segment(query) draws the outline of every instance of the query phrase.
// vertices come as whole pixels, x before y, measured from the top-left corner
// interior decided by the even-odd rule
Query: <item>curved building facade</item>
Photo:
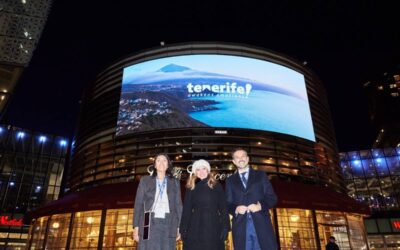
[[[80,249],[94,247],[109,249],[116,247],[136,249],[132,238],[131,218],[135,189],[140,176],[148,174],[147,170],[157,153],[168,153],[174,164],[176,177],[185,180],[192,161],[201,158],[209,160],[213,171],[222,181],[236,170],[231,162],[230,151],[240,146],[248,151],[251,165],[255,168],[265,171],[272,182],[278,195],[279,204],[272,212],[274,224],[281,248],[321,249],[330,235],[336,235],[343,249],[360,249],[366,245],[362,219],[368,213],[368,209],[346,196],[327,99],[323,86],[315,74],[300,63],[280,54],[248,46],[219,43],[191,43],[166,46],[140,52],[117,61],[103,71],[85,92],[78,131],[73,148],[73,155],[67,178],[67,194],[61,199],[34,212],[29,242],[31,249],[65,247],[69,249]]]
[[[227,154],[234,148],[239,146],[248,149],[250,154],[253,165],[258,165],[270,174],[291,177],[297,175],[332,187],[337,190],[344,190],[337,154],[336,144],[326,96],[323,87],[317,77],[309,70],[300,64],[281,55],[263,50],[235,45],[201,44],[186,44],[155,49],[136,54],[115,63],[98,75],[97,79],[88,89],[83,105],[81,119],[75,145],[75,152],[68,180],[68,187],[72,190],[77,190],[99,184],[123,181],[136,173],[145,174],[147,166],[152,163],[151,155],[162,152],[170,153],[176,166],[185,167],[194,159],[205,158],[212,160],[214,166],[223,167],[230,165],[230,158]],[[151,60],[186,55],[229,55],[253,58],[277,64],[297,72],[303,75],[308,97],[316,143],[297,137],[257,130],[222,128],[222,135],[214,128],[174,128],[128,134],[124,136],[116,136],[116,129],[124,68]]]

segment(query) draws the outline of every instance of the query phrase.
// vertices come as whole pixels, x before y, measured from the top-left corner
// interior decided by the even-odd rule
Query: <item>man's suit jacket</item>
[[[267,177],[265,172],[254,170],[249,167],[249,172],[246,189],[243,185],[242,181],[238,172],[229,177],[226,181],[226,193],[228,212],[233,216],[232,223],[232,229],[233,241],[235,250],[244,250],[246,243],[246,230],[247,214],[242,215],[234,213],[237,206],[242,205],[246,206],[260,202],[262,210],[251,214],[261,249],[266,250],[275,250],[277,247],[276,240],[269,213],[269,209],[275,206],[277,202],[277,198],[272,186]]]
[[[144,218],[144,212],[151,210],[155,199],[156,191],[156,177],[150,176],[143,176],[140,180],[135,199],[134,210],[133,227],[139,227],[139,235],[142,239],[143,234]],[[170,215],[171,221],[170,221],[168,233],[170,237],[177,237],[177,230],[179,225],[182,212],[182,206],[181,195],[180,182],[176,179],[171,177],[167,177],[167,190],[169,205]]]

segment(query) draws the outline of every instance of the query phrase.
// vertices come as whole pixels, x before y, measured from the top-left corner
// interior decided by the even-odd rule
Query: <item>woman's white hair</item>
[[[211,168],[209,162],[203,159],[202,159],[195,161],[192,165],[192,174],[195,174],[196,170],[203,167],[207,168],[208,172],[211,172]]]

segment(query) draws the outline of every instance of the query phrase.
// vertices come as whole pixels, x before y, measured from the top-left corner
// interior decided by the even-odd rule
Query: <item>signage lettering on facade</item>
[[[23,219],[22,218],[20,219],[10,219],[9,216],[0,216],[0,225],[3,226],[9,226],[20,227],[24,225],[23,223]]]

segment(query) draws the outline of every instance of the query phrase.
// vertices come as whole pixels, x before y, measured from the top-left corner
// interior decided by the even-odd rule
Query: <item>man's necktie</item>
[[[243,184],[246,189],[247,186],[247,180],[246,176],[245,176],[247,172],[243,172],[245,173],[241,173],[241,177]]]

